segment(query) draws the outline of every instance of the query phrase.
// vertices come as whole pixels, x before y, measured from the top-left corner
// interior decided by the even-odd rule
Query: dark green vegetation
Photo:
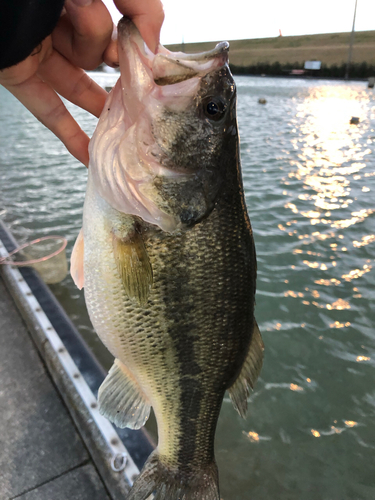
[[[247,66],[230,65],[233,74],[242,75],[258,75],[281,76],[285,76],[289,74],[294,70],[304,69],[304,63],[300,63],[296,62],[292,64],[281,64],[277,62],[274,63],[259,63]],[[334,64],[330,66],[323,64],[319,71],[306,71],[304,75],[321,77],[344,78],[346,71],[346,62],[338,65]],[[360,63],[352,63],[350,67],[350,78],[368,78],[375,75],[375,64],[368,64],[365,62]]]
[[[239,40],[230,41],[230,59],[232,71],[236,74],[268,75],[277,76],[286,75],[293,69],[303,69],[305,60],[322,60],[322,67],[320,71],[307,73],[315,76],[344,78],[348,53],[350,33],[334,33],[326,34]],[[363,31],[355,34],[350,74],[351,78],[367,78],[375,75],[375,31]],[[199,52],[208,50],[214,46],[215,42],[185,44],[183,48],[181,44],[167,46],[171,50],[176,51],[183,50],[187,52]]]

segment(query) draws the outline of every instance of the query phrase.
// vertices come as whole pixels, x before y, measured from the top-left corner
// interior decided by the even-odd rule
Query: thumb
[[[137,27],[143,39],[149,48],[155,53],[159,43],[161,26],[162,26],[164,19],[164,13],[163,6],[160,0],[114,0],[115,3],[119,11],[124,15],[132,19],[132,20]]]

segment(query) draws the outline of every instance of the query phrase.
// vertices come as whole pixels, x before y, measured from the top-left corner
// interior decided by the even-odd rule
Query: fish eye
[[[221,100],[216,98],[211,97],[207,99],[206,99],[204,103],[204,112],[207,117],[211,120],[217,121],[221,119],[225,111],[226,106],[225,105]]]
[[[210,101],[207,105],[207,113],[210,115],[215,115],[220,112],[219,107],[214,101]]]

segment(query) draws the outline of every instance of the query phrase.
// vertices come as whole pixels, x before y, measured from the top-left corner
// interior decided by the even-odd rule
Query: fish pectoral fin
[[[229,394],[235,408],[242,417],[245,418],[247,410],[247,399],[249,395],[249,387],[253,389],[256,381],[261,370],[263,362],[263,358],[264,344],[256,321],[254,318],[254,327],[248,353],[238,377],[234,383],[229,389]]]
[[[81,290],[84,286],[84,246],[83,229],[81,228],[75,243],[72,251],[71,258],[70,273],[75,284]]]
[[[142,427],[148,419],[150,412],[150,405],[146,397],[143,393],[138,384],[128,369],[117,358],[115,361],[108,374],[99,389],[98,396],[99,410],[101,414],[107,418],[117,426],[121,428],[127,427],[133,429],[138,429]]]
[[[142,236],[138,232],[134,231],[131,236],[124,238],[120,238],[113,233],[113,250],[118,271],[121,277],[122,283],[129,298],[134,299],[141,305],[147,304],[148,298],[153,281],[152,269],[148,254]]]

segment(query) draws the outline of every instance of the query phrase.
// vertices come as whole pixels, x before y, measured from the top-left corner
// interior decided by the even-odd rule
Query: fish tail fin
[[[209,465],[203,468],[181,470],[177,468],[171,468],[161,462],[157,449],[149,457],[140,474],[135,481],[129,494],[126,500],[147,500],[150,494],[155,493],[154,500],[220,500],[218,481],[218,470],[215,462],[210,463]]]

